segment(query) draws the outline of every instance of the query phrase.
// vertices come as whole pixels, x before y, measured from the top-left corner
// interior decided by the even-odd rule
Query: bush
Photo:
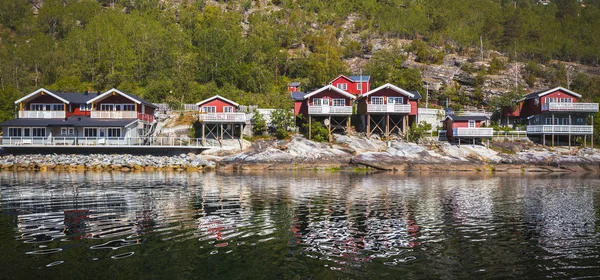
[[[432,125],[426,122],[421,122],[421,123],[417,125],[414,122],[411,128],[409,135],[408,140],[416,143],[422,138],[424,134],[432,129]]]
[[[252,120],[252,127],[253,135],[257,136],[262,135],[264,134],[267,128],[267,125],[263,115],[256,111],[253,116],[251,122]]]
[[[322,122],[314,121],[316,122],[312,122],[310,127],[311,133],[311,139],[309,140],[313,140],[318,142],[322,142],[329,141],[329,134],[328,129],[324,127],[321,123]],[[308,123],[307,125],[305,122],[304,127],[308,127]]]
[[[293,113],[291,110],[283,109],[276,109],[271,116],[271,130],[275,136],[279,139],[283,139],[289,137],[289,133],[290,129],[294,126],[294,121],[295,121]]]
[[[495,56],[492,60],[488,69],[488,73],[492,75],[494,75],[498,74],[499,71],[504,70],[505,67],[503,62],[499,59],[496,57]]]

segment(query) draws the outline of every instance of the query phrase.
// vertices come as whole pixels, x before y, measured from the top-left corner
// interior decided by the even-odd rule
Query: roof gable
[[[195,104],[198,106],[200,106],[206,103],[216,99],[219,99],[228,103],[235,106],[235,107],[239,107],[239,104],[223,97],[219,95],[216,95],[214,96],[204,100],[197,103]]]
[[[342,78],[348,81],[353,83],[360,82],[369,82],[370,80],[370,76],[352,76],[340,75],[338,76],[329,82],[329,84],[331,84],[336,81]]]
[[[327,90],[331,90],[336,92],[347,97],[352,99],[356,99],[357,98],[353,95],[336,87],[331,85],[327,85],[308,94],[304,96],[304,99],[306,99],[315,95],[319,93],[323,92]]]
[[[448,115],[442,120],[445,121],[448,119],[450,119],[454,121],[467,121],[471,120],[478,121],[485,121],[490,120],[489,117],[488,117],[484,115],[459,115],[461,116],[453,115]]]
[[[582,96],[568,89],[566,89],[562,87],[557,87],[540,93],[537,95],[540,97],[560,90],[561,91],[576,97],[579,98],[583,97]]]
[[[154,108],[158,108],[157,106],[137,96],[125,93],[114,88],[111,89],[91,99],[86,102],[88,104],[92,103],[96,101],[102,100],[108,97],[112,93],[116,93],[138,104],[143,104]]]
[[[362,97],[366,97],[374,93],[384,89],[390,89],[406,96],[410,98],[412,98],[416,97],[415,94],[405,90],[393,85],[393,84],[388,83],[386,84],[381,86],[366,93],[362,95]]]
[[[46,93],[63,102],[69,105],[70,101],[63,98],[56,94],[51,91],[47,90],[43,88],[41,88],[27,95],[22,98],[15,101],[14,103],[17,104],[29,99],[37,95],[42,93]]]

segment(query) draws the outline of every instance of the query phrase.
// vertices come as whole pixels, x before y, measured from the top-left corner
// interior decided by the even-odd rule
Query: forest
[[[139,95],[152,102],[176,104],[197,102],[216,93],[241,103],[273,108],[291,106],[286,86],[289,81],[301,81],[306,90],[326,83],[339,74],[352,74],[344,60],[355,57],[369,58],[362,72],[373,77],[374,86],[390,82],[411,90],[423,90],[419,69],[401,67],[408,51],[416,52],[423,63],[439,63],[439,56],[449,53],[460,53],[474,47],[508,53],[509,59],[544,64],[556,60],[598,66],[600,57],[600,0],[553,0],[549,3],[533,0],[348,0],[331,1],[311,0],[214,1],[193,0],[0,0],[0,121],[12,117],[14,108],[12,101],[40,87],[60,91],[106,90],[114,87]],[[408,50],[400,50],[394,46],[373,52],[373,39],[392,39],[415,40]],[[600,82],[596,76],[579,77],[578,89],[585,90],[589,98],[600,98]]]

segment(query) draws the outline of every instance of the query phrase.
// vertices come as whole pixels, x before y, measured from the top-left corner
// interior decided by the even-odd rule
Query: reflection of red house
[[[91,234],[86,235],[87,223],[89,219],[89,210],[68,210],[64,212],[64,216],[65,234],[72,240],[84,239],[91,236]]]
[[[355,95],[359,95],[370,91],[370,76],[350,76],[340,75],[331,81],[329,84],[340,89],[344,91]]]
[[[364,94],[360,96],[357,102],[357,111],[359,115],[366,116],[366,128],[367,136],[373,133],[385,134],[388,138],[390,133],[394,133],[405,134],[412,123],[416,122],[416,118],[418,110],[418,101],[422,96],[416,91],[407,91],[388,83]]]

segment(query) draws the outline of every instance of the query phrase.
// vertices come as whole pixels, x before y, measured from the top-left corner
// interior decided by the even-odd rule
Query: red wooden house
[[[411,124],[416,122],[416,118],[418,113],[418,101],[422,98],[418,91],[408,91],[400,88],[388,83],[362,95],[358,99],[357,111],[359,115],[366,117],[366,132],[368,137],[373,133],[378,133],[389,137],[390,133],[406,134]]]
[[[370,76],[350,76],[340,75],[332,80],[329,84],[351,94],[355,95],[359,95],[370,91]]]
[[[322,121],[328,127],[330,132],[337,130],[346,131],[350,125],[350,117],[353,112],[353,102],[357,97],[332,85],[328,85],[302,96],[302,100],[295,101],[295,113],[303,115],[308,118],[309,124],[309,139],[311,135],[310,127],[313,120]]]
[[[243,129],[246,123],[246,114],[242,112],[238,112],[239,104],[226,98],[216,95],[196,104],[200,112],[199,118],[202,128],[202,138],[204,142],[206,138],[219,139],[223,139],[227,136],[233,139],[237,137],[241,138]]]
[[[442,120],[443,124],[443,127],[440,133],[442,137],[445,135],[449,141],[455,142],[454,141],[469,140],[474,143],[476,139],[489,138],[493,136],[493,128],[482,127],[482,124],[487,122],[491,119],[484,115],[459,115],[449,114]]]
[[[557,140],[567,140],[570,145],[572,136],[583,136],[585,142],[588,136],[593,136],[593,120],[592,115],[598,112],[598,103],[580,103],[581,95],[570,90],[561,87],[557,87],[552,89],[535,92],[529,94],[519,101],[516,109],[512,111],[505,110],[502,120],[504,124],[522,124],[526,125],[527,135],[531,138],[540,138],[542,143],[545,144],[546,138],[550,136],[553,144]],[[588,120],[592,123],[588,126]]]

